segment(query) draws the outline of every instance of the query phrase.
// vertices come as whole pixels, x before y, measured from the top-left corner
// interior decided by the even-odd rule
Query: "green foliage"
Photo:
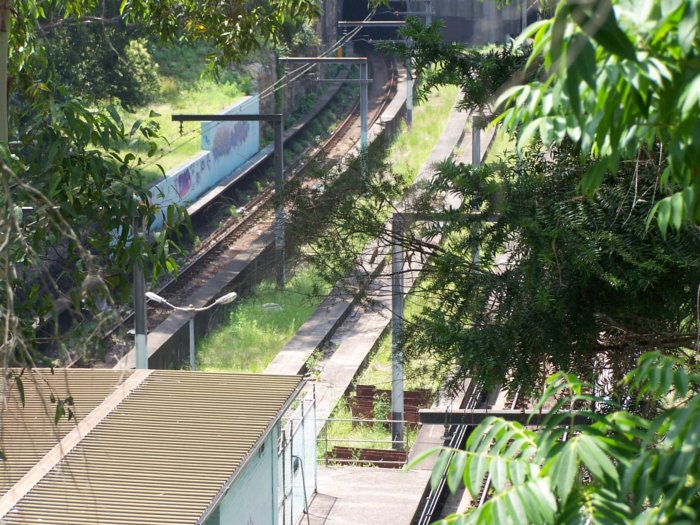
[[[146,31],[168,41],[206,42],[215,49],[210,57],[213,67],[221,68],[240,61],[253,51],[260,48],[266,43],[275,44],[282,42],[290,28],[303,26],[305,20],[313,18],[319,14],[319,4],[314,0],[271,0],[253,3],[239,2],[221,2],[217,0],[122,0],[122,13],[126,21],[143,24]],[[288,25],[293,21],[295,25]]]
[[[458,209],[445,209],[445,222],[427,226],[429,234],[441,234],[446,242],[425,268],[432,277],[423,284],[421,292],[438,306],[429,307],[407,330],[408,352],[421,356],[431,352],[446,366],[456,361],[462,373],[496,385],[507,376],[510,386],[532,391],[542,384],[544,364],[590,377],[603,354],[618,377],[628,371],[639,353],[663,347],[669,351],[692,344],[696,335],[694,291],[700,278],[696,255],[700,247],[696,232],[682,231],[665,239],[657,229],[646,231],[644,221],[652,206],[657,171],[642,158],[639,164],[621,165],[616,178],[606,178],[593,198],[578,196],[575,186],[586,166],[580,167],[576,151],[563,147],[555,152],[530,151],[511,166],[487,165],[479,169],[444,163],[430,191],[433,203],[447,193],[459,195],[464,201]],[[482,256],[478,267],[472,263],[471,251],[480,243]],[[465,218],[465,214],[476,207],[488,220]]]
[[[303,187],[290,185],[288,193],[294,206],[290,229],[290,235],[310,245],[304,254],[329,282],[335,282],[347,276],[357,262],[362,250],[370,239],[388,235],[385,229],[387,219],[395,209],[394,204],[403,194],[407,185],[414,180],[438,139],[453,106],[457,91],[453,86],[441,90],[423,106],[416,109],[413,128],[398,136],[390,148],[382,141],[371,144],[368,156],[368,176],[361,176],[359,159],[354,159],[340,178],[332,171],[321,169],[318,175],[323,192],[322,196]],[[327,225],[323,232],[319,232],[319,224]]]
[[[628,524],[697,523],[700,518],[700,494],[697,481],[700,477],[700,394],[700,372],[685,361],[650,352],[640,358],[638,367],[627,376],[624,385],[632,387],[631,400],[645,399],[665,404],[665,408],[653,418],[645,419],[592,394],[595,388],[569,373],[558,373],[548,379],[547,388],[537,407],[553,406],[541,427],[537,431],[497,418],[488,418],[471,432],[464,451],[441,451],[433,473],[433,486],[446,471],[449,488],[454,492],[462,482],[473,497],[478,498],[486,476],[490,476],[493,492],[483,505],[460,516],[452,515],[438,523],[483,524]],[[606,414],[600,413],[600,407],[607,407]]]
[[[272,281],[265,281],[255,288],[250,297],[238,302],[229,312],[228,318],[217,331],[211,334],[198,345],[198,363],[200,369],[254,372],[262,372],[275,356],[313,312],[326,294],[330,291],[330,287],[312,271],[299,271],[288,282],[285,290],[279,292]],[[264,306],[271,303],[279,306],[269,307]]]
[[[516,47],[510,42],[501,46],[490,46],[486,48],[477,48],[454,42],[443,43],[440,31],[441,23],[437,21],[430,26],[424,26],[416,17],[408,17],[405,26],[398,30],[401,36],[414,42],[410,48],[404,44],[390,44],[381,46],[410,59],[416,76],[420,81],[417,85],[417,101],[425,101],[428,94],[437,87],[453,85],[461,87],[463,92],[462,108],[471,111],[476,110],[482,111],[488,108],[496,94],[520,78],[519,72],[530,57],[531,48],[525,45]]]
[[[114,25],[107,26],[96,24],[77,24],[64,27],[59,26],[47,31],[44,43],[46,56],[46,74],[52,77],[52,82],[62,86],[74,93],[79,93],[83,99],[91,103],[102,100],[118,99],[124,107],[133,108],[151,102],[158,93],[157,67],[146,46],[146,41],[138,36],[138,28],[128,28],[121,22]],[[115,16],[118,12],[117,2],[111,2],[110,9],[106,14]]]
[[[655,161],[663,198],[655,203],[650,219],[655,217],[662,233],[671,227],[677,231],[686,220],[700,222],[700,178],[696,166],[700,153],[700,122],[697,118],[700,106],[700,2],[673,0],[592,0],[584,2],[567,0],[559,2],[554,18],[532,25],[519,39],[534,38],[534,47],[529,66],[543,66],[544,78],[510,89],[501,96],[499,102],[508,106],[500,119],[511,129],[518,130],[521,147],[537,136],[547,145],[570,140],[579,146],[582,157],[595,159],[581,179],[581,188],[589,194],[599,187],[606,172],[615,173],[621,163],[635,159],[641,147],[650,150],[657,144],[661,146]]]
[[[2,311],[3,321],[7,323],[9,338],[3,340],[3,350],[10,365],[30,365],[39,357],[35,352],[41,347],[58,347],[62,339],[55,328],[57,321],[55,300],[60,297],[77,321],[77,334],[88,310],[97,316],[99,327],[109,316],[105,306],[112,302],[114,294],[122,299],[130,291],[129,272],[136,261],[152,265],[154,276],[173,267],[170,229],[175,227],[179,215],[173,206],[163,211],[168,227],[156,240],[153,251],[143,238],[132,239],[132,218],[139,214],[148,226],[159,212],[148,204],[149,195],[141,184],[135,155],[120,155],[119,146],[137,135],[152,143],[158,130],[148,123],[138,123],[127,131],[113,107],[109,107],[102,113],[89,111],[77,100],[57,101],[45,93],[37,92],[31,102],[25,102],[23,118],[17,123],[18,139],[13,143],[11,155],[5,148],[2,158],[2,181],[0,227],[3,232],[1,296],[4,304],[13,306]],[[96,345],[88,340],[71,349],[78,353],[87,350],[92,354]],[[46,323],[53,327],[45,334],[36,334],[36,326],[47,328]],[[83,324],[87,332],[92,332],[92,325]]]
[[[159,92],[157,65],[148,51],[145,39],[136,39],[130,41],[124,49],[124,57],[117,68],[117,74],[122,81],[115,89],[114,94],[126,108],[138,106],[143,106],[152,101]]]

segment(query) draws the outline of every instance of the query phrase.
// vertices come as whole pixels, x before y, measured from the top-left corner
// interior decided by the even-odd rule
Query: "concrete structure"
[[[445,41],[457,41],[475,44],[498,42],[503,42],[506,36],[520,34],[522,24],[521,15],[522,2],[513,2],[501,10],[497,9],[495,0],[432,0],[432,21],[440,20],[443,24],[442,33]],[[425,11],[425,2],[421,0],[409,0],[407,4],[409,12]]]
[[[201,151],[184,164],[167,172],[165,178],[154,185],[151,189],[151,203],[163,208],[164,213],[167,206],[174,203],[187,204],[191,203],[228,176],[260,150],[260,123],[254,122],[201,122]],[[246,97],[226,109],[220,114],[259,114],[259,97]],[[158,217],[151,229],[158,229],[162,224],[162,218]]]
[[[302,514],[308,497],[316,488],[315,406],[312,399],[296,399],[304,384],[300,376],[264,376],[249,374],[211,373],[156,370],[121,371],[113,370],[57,369],[54,374],[44,368],[24,372],[25,398],[24,407],[16,387],[6,390],[1,418],[5,459],[0,466],[0,524],[49,524],[64,525],[93,524],[204,524],[209,525],[294,524]],[[55,405],[58,400],[75,412],[74,422],[64,417],[54,424]]]
[[[431,13],[430,18],[432,22],[439,21],[443,24],[442,31],[443,40],[476,44],[503,42],[508,35],[514,36],[520,33],[522,28],[522,13],[523,1],[517,0],[499,11],[494,0],[430,0]],[[400,1],[390,0],[390,9],[380,9],[372,20],[391,21],[403,20],[405,12],[426,22],[426,0],[414,0]],[[341,20],[354,21],[363,20],[369,12],[368,3],[352,0],[344,0]],[[359,33],[358,38],[376,40],[397,38],[396,28],[375,28],[367,26]]]

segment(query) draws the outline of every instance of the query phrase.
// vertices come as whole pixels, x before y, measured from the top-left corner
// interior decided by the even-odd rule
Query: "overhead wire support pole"
[[[481,130],[484,126],[484,115],[473,115],[472,120],[472,166],[476,168],[481,165]],[[478,242],[473,246],[472,262],[475,267],[479,265],[480,261],[480,247]],[[477,213],[480,211],[478,203],[476,200],[472,209],[472,213]],[[478,237],[479,232],[478,225],[476,231]]]
[[[313,64],[320,63],[342,63],[359,64],[360,70],[360,123],[361,127],[360,142],[360,157],[362,174],[366,174],[366,159],[368,144],[368,86],[370,81],[368,77],[368,59],[365,57],[346,57],[342,58],[336,57],[280,57],[280,62]]]
[[[405,44],[409,52],[409,55],[406,60],[406,75],[407,81],[406,104],[406,118],[407,126],[411,129],[413,120],[413,99],[414,83],[410,53],[413,47],[413,39],[410,37],[406,39]]]
[[[182,114],[172,115],[172,121],[178,122],[197,121],[223,121],[227,122],[236,121],[260,121],[273,123],[275,132],[274,143],[275,189],[275,217],[274,228],[275,250],[276,283],[278,289],[284,289],[285,283],[285,238],[284,207],[284,184],[285,180],[283,154],[283,138],[284,124],[282,112],[271,114]]]
[[[391,400],[391,430],[392,448],[398,450],[403,449],[404,425],[404,365],[403,342],[404,292],[404,257],[403,250],[404,218],[401,213],[394,213],[392,217],[392,301],[391,316],[392,338],[391,349],[392,365]]]
[[[138,369],[148,369],[147,327],[147,321],[145,301],[145,278],[143,262],[140,257],[134,264],[133,268],[134,290],[134,316],[136,367]],[[133,221],[133,240],[142,240],[143,234],[143,222],[141,217],[137,214]]]

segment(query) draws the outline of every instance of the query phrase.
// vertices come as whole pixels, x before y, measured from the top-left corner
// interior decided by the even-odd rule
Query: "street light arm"
[[[145,292],[145,295],[148,299],[160,304],[167,306],[172,309],[178,310],[182,309],[167,301],[166,299],[159,295],[153,292]]]
[[[204,307],[196,307],[192,306],[186,307],[181,307],[174,305],[161,296],[152,292],[146,292],[146,297],[154,302],[165,305],[174,310],[192,313],[195,312],[201,312],[206,311],[217,305],[229,304],[237,298],[236,292],[231,292],[220,297],[210,304]]]

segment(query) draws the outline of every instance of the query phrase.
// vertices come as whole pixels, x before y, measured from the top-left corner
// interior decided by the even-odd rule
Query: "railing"
[[[403,440],[397,441],[391,439],[391,424],[399,422],[408,423],[404,421],[386,419],[330,418],[317,421],[323,429],[318,441],[319,450],[318,459],[328,466],[352,465],[357,466],[376,466],[392,468],[401,468],[406,462],[407,454],[410,449],[411,443],[415,438],[415,430],[406,429]],[[371,432],[370,436],[356,435],[363,432]],[[337,429],[341,425],[348,428]],[[382,437],[385,433],[386,439]]]

